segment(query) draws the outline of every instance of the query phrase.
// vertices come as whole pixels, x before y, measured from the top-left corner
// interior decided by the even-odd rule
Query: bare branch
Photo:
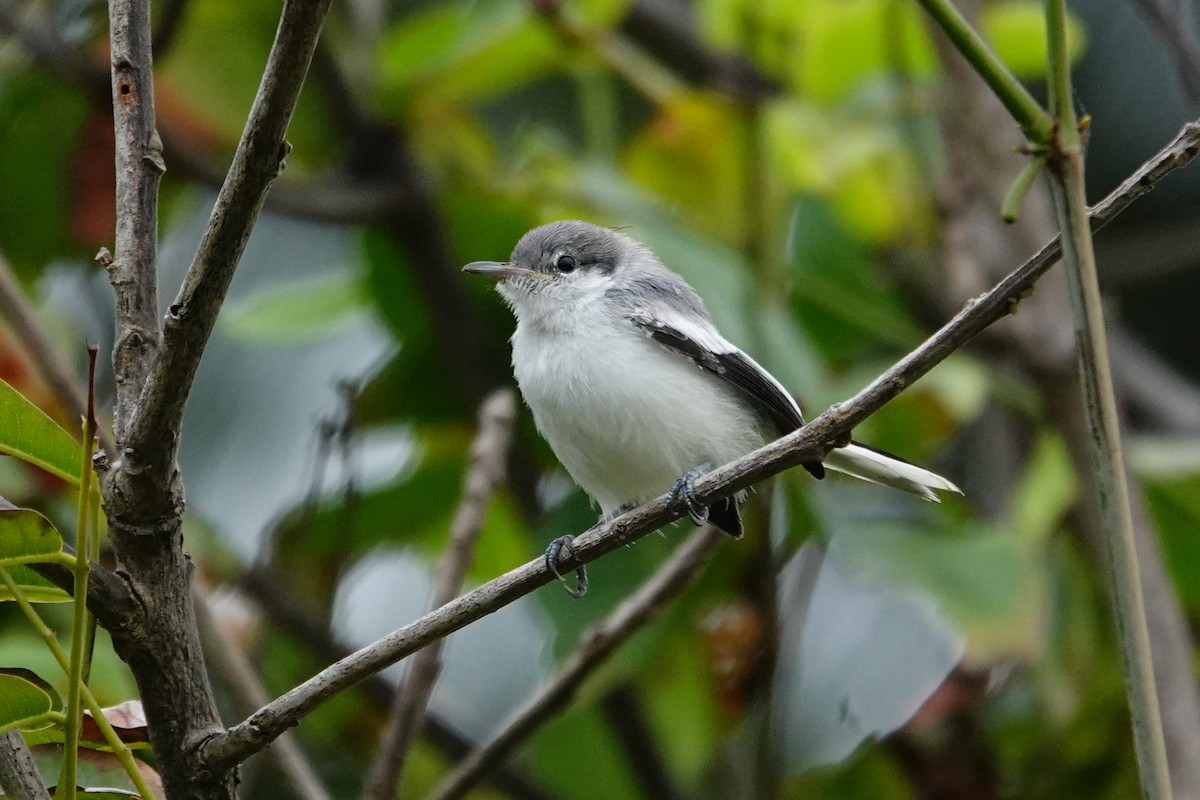
[[[473,560],[474,548],[494,492],[502,482],[516,411],[516,402],[511,389],[496,391],[484,401],[479,413],[479,431],[472,445],[464,484],[462,501],[452,520],[449,545],[435,569],[429,606],[431,610],[446,604],[458,594],[466,572]],[[364,797],[368,800],[391,800],[396,797],[406,757],[423,725],[426,708],[441,669],[441,650],[444,640],[440,640],[415,655],[404,682],[397,691],[377,757],[366,782]]]
[[[126,399],[117,405],[117,455],[103,488],[110,533],[122,571],[142,608],[134,626],[110,628],[116,650],[131,668],[146,709],[151,740],[166,790],[172,796],[228,800],[236,795],[235,776],[229,771],[197,770],[195,759],[205,740],[222,729],[201,653],[191,589],[192,567],[182,549],[183,490],[176,463],[181,417],[204,347],[268,187],[281,167],[286,148],[284,137],[330,0],[286,0],[262,82],[233,162],[188,275],[158,340],[157,310],[144,282],[153,260],[152,196],[141,184],[118,195],[118,255],[111,272],[118,295],[118,340],[114,366],[127,375]],[[150,23],[142,0],[114,1],[114,81],[119,121],[122,104],[136,105],[148,93]],[[141,161],[118,158],[118,168],[159,171],[158,152],[128,124],[127,144]],[[159,348],[147,373],[136,356],[149,356],[149,330]],[[133,65],[127,49],[116,42],[134,42],[145,60]],[[137,240],[123,254],[121,229]],[[122,8],[140,2],[137,13],[121,14]],[[118,24],[141,28],[136,32],[117,32]],[[129,117],[145,125],[145,110]],[[118,121],[118,151],[124,145]]]
[[[982,296],[968,303],[952,320],[851,399],[824,412],[801,429],[697,480],[695,500],[705,506],[806,460],[820,459],[857,425],[988,326],[1016,310],[1019,301],[1031,291],[1039,277],[1054,263],[1060,252],[1057,238]],[[212,768],[227,768],[245,759],[341,690],[553,580],[543,559],[537,559],[498,577],[321,671],[224,733],[206,741],[204,758]],[[559,565],[566,570],[588,563],[679,518],[685,511],[663,496],[583,533],[574,543],[575,558]],[[1200,151],[1200,126],[1199,122],[1186,125],[1175,140],[1139,169],[1112,194],[1096,206],[1091,218],[1097,228],[1151,189],[1159,179],[1190,162]]]
[[[112,95],[115,136],[116,206],[119,210],[116,221],[115,260],[106,266],[115,292],[117,327],[112,356],[116,392],[114,431],[116,440],[122,443],[159,343],[157,296],[157,223],[158,187],[164,169],[162,146],[156,129],[150,31],[150,0],[115,0],[109,4]]]
[[[14,800],[50,800],[50,796],[31,754],[20,732],[13,730],[0,736],[0,789],[3,789],[5,796]]]
[[[244,650],[227,629],[213,614],[207,592],[197,586],[193,592],[199,626],[207,657],[213,665],[216,673],[222,677],[241,707],[250,710],[260,707],[269,700],[266,690]],[[268,752],[298,798],[302,800],[330,800],[330,796],[310,765],[293,733],[287,732],[280,736]]]
[[[540,726],[567,707],[584,680],[598,669],[617,649],[657,616],[667,604],[690,584],[723,536],[718,529],[706,526],[694,532],[650,578],[603,619],[582,633],[577,646],[552,677],[538,687],[489,744],[474,751],[460,763],[432,796],[437,800],[450,800],[463,797],[487,771],[504,760]]]

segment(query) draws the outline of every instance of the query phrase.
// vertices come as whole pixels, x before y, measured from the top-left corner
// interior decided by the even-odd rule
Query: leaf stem
[[[17,720],[0,726],[0,735],[16,730],[33,730],[44,727],[43,723],[61,724],[65,721],[65,717],[61,712],[53,711],[47,711],[40,714]]]
[[[81,687],[85,684],[84,673],[90,670],[90,655],[86,648],[87,631],[91,617],[86,605],[87,587],[91,563],[88,556],[91,550],[89,524],[93,476],[92,461],[95,426],[92,394],[89,390],[89,407],[83,423],[83,433],[80,450],[80,482],[77,505],[77,529],[74,577],[74,596],[67,698],[64,751],[58,786],[66,800],[74,800],[76,793],[77,760],[81,722]],[[89,385],[94,385],[97,347],[89,346]]]
[[[87,579],[91,562],[99,559],[99,507],[92,461],[95,452],[98,428],[95,412],[95,378],[98,349],[97,344],[88,344],[89,369],[88,373],[86,414],[83,425],[82,451],[78,516],[80,520],[77,561],[84,561],[89,567],[83,571],[82,592],[77,585],[75,595],[76,603],[84,607],[84,628],[81,652],[80,680],[83,685],[89,684],[96,631],[96,617],[87,610]]]

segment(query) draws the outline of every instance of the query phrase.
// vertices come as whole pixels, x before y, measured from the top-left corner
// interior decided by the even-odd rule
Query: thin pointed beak
[[[482,276],[491,280],[498,282],[514,277],[523,276],[542,277],[541,273],[516,266],[508,262],[476,261],[463,266],[462,271]]]

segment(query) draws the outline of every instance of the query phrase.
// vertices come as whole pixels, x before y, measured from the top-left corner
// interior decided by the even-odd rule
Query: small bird
[[[739,458],[805,424],[799,404],[770,373],[718,332],[699,295],[682,277],[665,267],[648,248],[622,233],[580,221],[558,221],[531,230],[519,240],[508,262],[472,262],[463,271],[491,278],[518,320],[511,342],[515,378],[539,430],[571,477],[599,506],[606,518],[667,492],[683,500],[696,524],[707,521],[735,538],[743,534],[737,497],[721,500],[706,509],[694,500],[694,480],[706,471]],[[803,466],[819,480],[828,468],[868,481],[891,486],[937,503],[939,491],[962,492],[947,478],[855,441]],[[561,537],[547,549],[547,566],[562,581],[556,561],[571,537]]]

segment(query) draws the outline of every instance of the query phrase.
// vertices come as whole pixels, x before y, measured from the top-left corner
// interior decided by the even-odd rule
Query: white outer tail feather
[[[824,460],[825,465],[831,469],[863,480],[896,488],[910,493],[937,504],[941,499],[934,491],[946,491],[962,494],[962,490],[947,479],[923,468],[862,446],[851,444],[847,447],[834,449]]]

